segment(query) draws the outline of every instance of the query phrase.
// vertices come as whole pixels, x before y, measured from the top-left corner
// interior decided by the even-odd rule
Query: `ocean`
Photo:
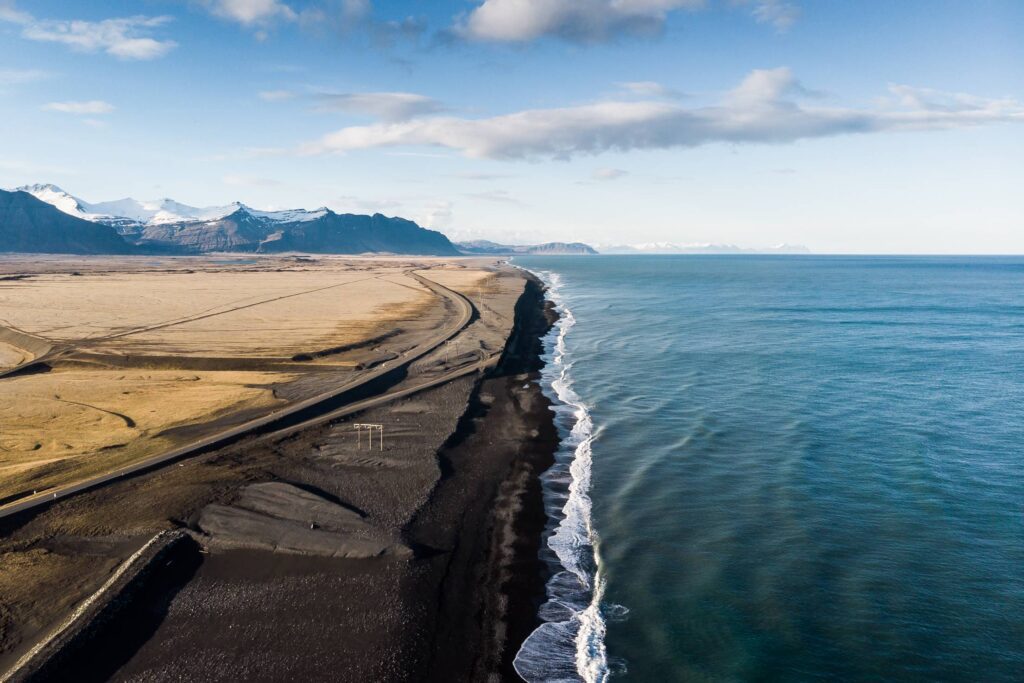
[[[528,681],[813,681],[818,680],[1021,681],[1024,672],[1024,258],[970,257],[687,256],[518,257],[513,262],[542,276],[563,317],[548,337],[542,387],[553,401],[563,442],[545,485],[550,521],[545,558],[554,572],[542,616],[548,621],[526,642],[515,664]]]

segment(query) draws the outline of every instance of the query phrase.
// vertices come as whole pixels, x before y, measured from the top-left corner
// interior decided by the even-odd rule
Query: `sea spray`
[[[590,490],[592,463],[592,443],[596,435],[589,409],[572,388],[571,364],[565,339],[576,322],[560,291],[561,280],[557,273],[536,273],[547,284],[547,295],[559,314],[559,319],[544,340],[545,365],[541,372],[541,387],[552,403],[561,442],[553,467],[543,475],[545,505],[549,516],[546,543],[550,552],[544,555],[554,574],[546,586],[547,601],[539,611],[544,623],[526,639],[514,661],[516,672],[529,683],[579,682],[604,683],[610,674],[604,640],[606,628],[601,602],[604,591],[597,537],[592,520]]]

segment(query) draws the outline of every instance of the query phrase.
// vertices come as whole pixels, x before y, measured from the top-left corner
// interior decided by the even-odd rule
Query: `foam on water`
[[[547,284],[547,297],[554,305],[560,317],[544,341],[545,365],[541,373],[541,388],[552,402],[561,441],[553,467],[542,476],[545,504],[549,517],[545,538],[549,552],[544,555],[554,574],[546,587],[547,603],[539,610],[544,623],[524,642],[514,661],[516,672],[529,683],[579,682],[602,683],[610,676],[605,641],[606,624],[601,603],[604,591],[597,536],[593,525],[589,493],[592,467],[592,443],[596,435],[590,413],[585,403],[573,389],[572,366],[565,340],[576,321],[561,292],[561,279],[557,273],[536,273]]]

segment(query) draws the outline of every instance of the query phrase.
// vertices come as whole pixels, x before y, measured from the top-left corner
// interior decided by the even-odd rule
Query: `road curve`
[[[407,367],[459,333],[470,323],[474,310],[472,303],[465,296],[411,270],[406,273],[455,306],[458,312],[457,320],[404,355],[401,360],[390,367],[385,363],[334,389],[280,408],[263,416],[163,453],[152,456],[114,471],[65,486],[43,492],[0,507],[0,519],[16,514],[51,504],[57,500],[116,481],[137,473],[148,471],[203,451],[224,445],[248,433],[321,404],[397,369]],[[393,393],[387,400],[394,399],[475,370],[486,362],[481,362],[435,379],[418,387]],[[336,417],[375,405],[388,394],[350,404],[327,414]],[[290,432],[326,421],[326,415],[312,418],[280,430]]]

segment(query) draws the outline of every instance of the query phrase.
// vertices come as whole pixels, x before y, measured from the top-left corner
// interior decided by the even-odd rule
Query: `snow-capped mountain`
[[[459,252],[443,234],[422,228],[413,221],[380,215],[337,214],[328,209],[256,210],[238,202],[223,206],[198,208],[169,199],[142,201],[129,198],[91,204],[51,184],[24,185],[13,191],[0,191],[0,196],[8,196],[13,205],[34,207],[43,233],[58,235],[50,242],[64,244],[61,249],[80,248],[82,253],[122,253],[100,240],[95,245],[79,245],[68,240],[77,232],[92,234],[99,227],[118,238],[121,247],[134,253],[192,254],[222,251],[270,253],[285,251],[350,254],[382,252],[409,254],[455,255]],[[35,246],[37,251],[53,251],[48,242]],[[6,246],[0,239],[0,251]]]
[[[326,215],[330,211],[324,207],[314,210],[299,209],[274,211],[263,211],[255,210],[241,204],[237,204],[238,207],[251,215],[260,218],[265,218],[277,222],[305,222],[318,219]]]
[[[237,210],[238,205],[198,208],[187,205],[168,198],[146,201],[141,201],[131,198],[93,203],[88,202],[72,195],[52,184],[36,184],[15,188],[26,192],[70,215],[90,221],[122,225],[129,222],[140,225],[155,225],[180,222],[214,220],[227,216]]]
[[[91,204],[94,213],[128,219],[144,225],[154,225],[192,221],[215,220],[230,214],[235,210],[235,206],[197,208],[166,198],[147,201],[140,201],[130,198]]]
[[[78,218],[95,221],[106,216],[93,211],[87,203],[71,195],[53,184],[33,184],[15,188],[14,191],[24,191],[68,214]]]
[[[225,206],[195,207],[167,198],[144,201],[128,198],[110,201],[91,203],[74,196],[54,184],[35,184],[15,188],[16,191],[24,191],[68,214],[89,221],[111,224],[123,229],[129,226],[150,226],[197,222],[204,222],[220,220],[241,210],[255,217],[277,222],[303,222],[317,219],[325,215],[328,209],[322,208],[311,211],[303,209],[276,211],[260,211],[236,202]]]

